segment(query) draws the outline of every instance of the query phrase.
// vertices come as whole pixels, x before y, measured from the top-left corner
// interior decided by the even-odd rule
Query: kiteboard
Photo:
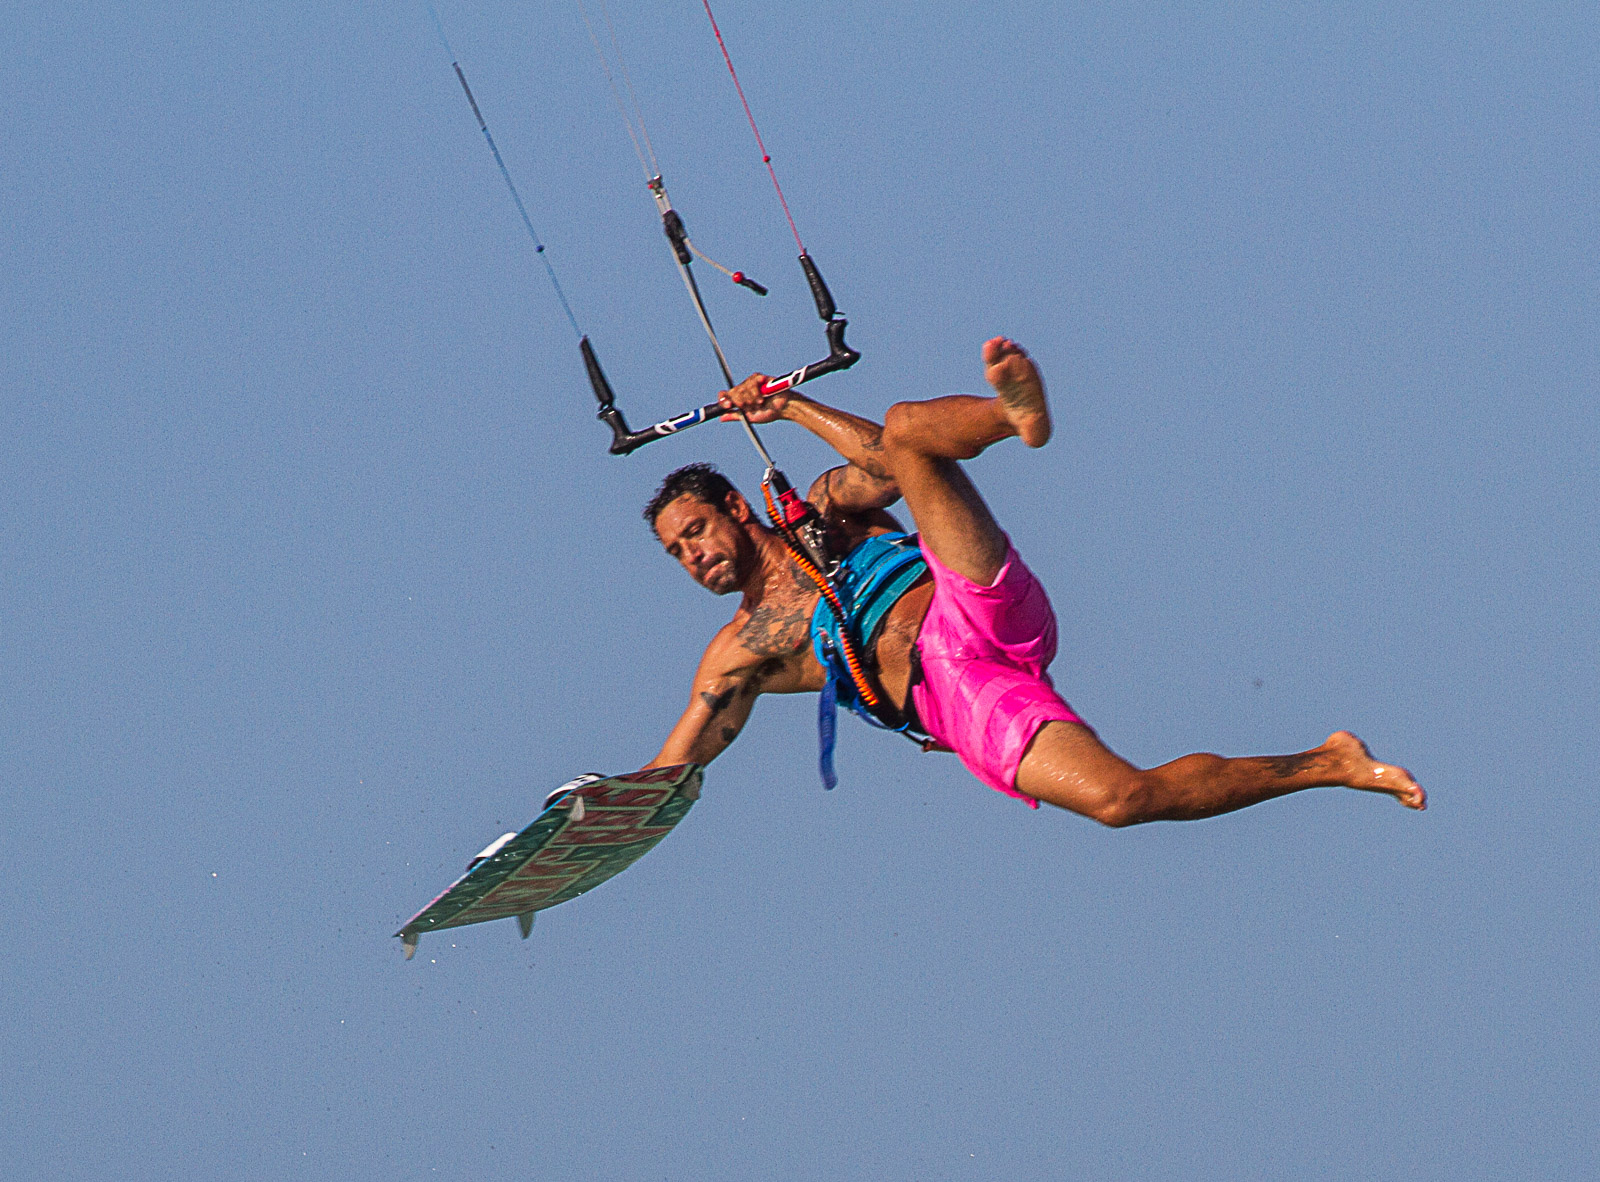
[[[686,764],[607,777],[583,776],[551,794],[540,816],[522,831],[503,835],[472,860],[466,872],[395,933],[402,940],[407,960],[412,957],[422,934],[507,917],[516,917],[524,940],[531,932],[536,912],[575,898],[623,871],[660,842],[685,816],[701,792],[702,767]]]

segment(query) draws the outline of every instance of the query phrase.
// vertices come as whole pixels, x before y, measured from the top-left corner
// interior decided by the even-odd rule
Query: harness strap
[[[807,542],[820,539],[820,522],[814,506],[798,497],[776,466],[769,466],[762,483],[765,505],[773,530],[779,534],[796,565],[815,583],[835,617],[839,651],[856,695],[850,708],[868,722],[904,736],[925,751],[934,749],[934,739],[913,734],[911,717],[895,708],[875,684],[862,661],[859,645],[832,579],[819,563],[837,570],[826,554],[817,554]],[[824,661],[827,678],[819,697],[819,770],[825,789],[831,790],[838,784],[833,759],[835,749],[840,678],[836,661]],[[913,683],[921,678],[920,660],[913,647]],[[774,496],[774,485],[779,489],[783,511]]]
[[[823,784],[830,788],[836,781],[832,763],[838,707],[844,704],[869,724],[901,734],[925,751],[936,745],[919,722],[909,696],[905,706],[896,711],[879,689],[881,705],[871,710],[853,690],[843,650],[846,640],[855,646],[869,675],[876,673],[871,661],[871,647],[894,605],[927,569],[914,540],[898,535],[881,535],[866,539],[837,565],[834,580],[841,601],[849,605],[848,615],[841,617],[826,600],[816,604],[811,627],[814,649],[825,670],[826,682],[819,700],[818,727]],[[919,654],[914,645],[911,654],[911,686],[923,680]]]
[[[819,745],[819,771],[825,790],[831,790],[837,786],[838,780],[834,764],[834,753],[836,742],[837,716],[837,676],[830,666],[827,679],[819,696],[818,721]]]

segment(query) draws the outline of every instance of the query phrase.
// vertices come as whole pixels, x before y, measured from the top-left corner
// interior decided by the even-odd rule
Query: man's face
[[[699,584],[720,596],[741,589],[754,560],[755,549],[738,518],[748,519],[749,508],[741,498],[726,509],[711,505],[686,494],[670,502],[655,519],[656,531],[664,547]]]

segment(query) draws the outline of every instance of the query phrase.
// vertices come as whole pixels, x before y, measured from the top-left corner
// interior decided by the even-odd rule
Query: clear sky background
[[[577,772],[638,767],[680,711],[701,645],[729,613],[658,552],[638,510],[668,468],[710,458],[753,491],[760,469],[738,429],[717,425],[610,459],[574,343],[420,3],[230,4],[5,4],[0,123],[0,853],[9,905],[0,975],[0,1174],[17,1179],[887,1179],[1575,1178],[1599,1171],[1595,725],[1600,710],[1597,147],[1600,21],[1592,4],[731,4],[717,12],[798,220],[865,357],[815,394],[875,417],[896,399],[981,388],[980,342],[998,332],[1024,341],[1046,370],[1059,426],[1048,449],[996,448],[972,467],[997,514],[1051,591],[1063,626],[1057,684],[1112,745],[1135,761],[1303,749],[1348,726],[1431,789],[1426,815],[1362,793],[1310,792],[1209,822],[1113,831],[983,789],[956,762],[842,721],[837,792],[817,783],[812,699],[765,700],[684,825],[628,874],[543,917],[526,943],[509,921],[426,939],[410,964],[390,935],[492,837],[530,821],[549,789]],[[718,385],[575,5],[446,0],[440,12],[578,314],[636,424],[695,405]],[[701,246],[773,287],[765,301],[702,272],[735,366],[784,371],[823,352],[789,236],[699,5],[615,2],[613,14],[673,196]],[[828,462],[819,445],[783,424],[766,436],[798,483]]]

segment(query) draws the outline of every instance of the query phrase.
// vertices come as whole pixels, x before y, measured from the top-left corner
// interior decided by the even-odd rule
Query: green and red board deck
[[[654,847],[685,816],[700,793],[702,770],[699,765],[687,764],[598,779],[557,795],[527,828],[492,845],[461,877],[397,931],[409,960],[424,933],[509,917],[517,917],[524,939],[531,930],[535,913],[574,898],[620,873]]]

